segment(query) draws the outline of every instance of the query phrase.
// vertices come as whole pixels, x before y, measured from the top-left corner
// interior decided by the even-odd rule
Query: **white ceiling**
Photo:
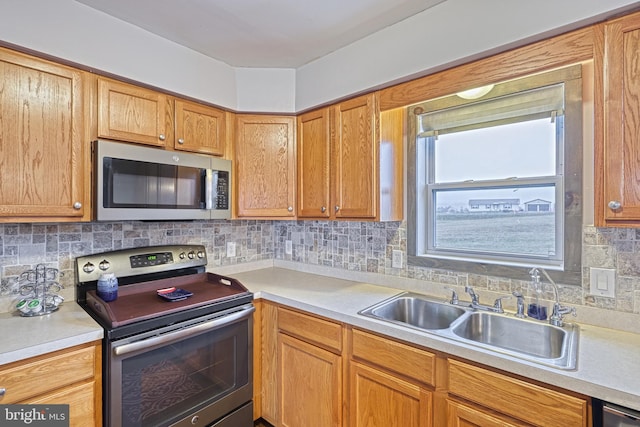
[[[235,67],[296,68],[334,51],[381,29],[394,24],[446,0],[179,0],[75,0],[79,2]]]

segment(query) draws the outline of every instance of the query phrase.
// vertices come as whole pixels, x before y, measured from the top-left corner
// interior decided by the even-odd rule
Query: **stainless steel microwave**
[[[231,161],[204,155],[167,150],[102,140],[96,140],[93,147],[95,158],[96,182],[95,195],[96,217],[97,221],[130,220],[184,220],[207,219],[229,219],[231,212]]]

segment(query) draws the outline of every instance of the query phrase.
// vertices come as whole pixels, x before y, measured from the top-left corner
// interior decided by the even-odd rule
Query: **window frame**
[[[560,246],[562,253],[562,266],[551,266],[547,263],[525,265],[528,267],[541,266],[547,269],[554,280],[564,284],[582,285],[582,185],[583,139],[582,66],[578,64],[501,83],[495,85],[490,93],[481,98],[472,100],[462,99],[454,94],[410,106],[407,115],[408,143],[407,156],[408,160],[407,175],[408,207],[407,262],[411,266],[442,269],[525,280],[529,279],[527,267],[513,262],[511,265],[499,264],[500,260],[490,259],[475,261],[452,259],[435,255],[422,255],[423,249],[418,247],[420,243],[417,233],[425,233],[428,226],[418,205],[422,205],[426,209],[427,194],[420,194],[421,189],[426,188],[427,164],[420,164],[419,159],[427,148],[417,143],[420,132],[419,116],[428,112],[475,103],[480,101],[560,83],[564,83],[564,142],[556,158],[564,164],[556,167],[561,167],[563,178],[556,202],[558,207],[564,204],[562,223],[563,238]]]

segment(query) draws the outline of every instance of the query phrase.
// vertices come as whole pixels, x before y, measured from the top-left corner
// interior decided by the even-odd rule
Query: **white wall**
[[[589,23],[620,10],[640,5],[640,1],[622,0],[448,0],[434,7],[297,69],[253,69],[235,68],[169,41],[71,0],[0,0],[0,40],[38,51],[235,110],[261,112],[296,112],[340,98],[439,69],[512,46],[519,45]]]
[[[434,7],[358,41],[297,69],[296,78],[296,109],[299,111],[352,94],[378,87],[387,83],[406,79],[410,76],[422,75],[467,61],[472,58],[503,50],[508,46],[524,45],[528,41],[537,40],[597,21],[619,9],[640,6],[640,2],[627,0],[537,0],[533,1],[517,0],[448,0]]]
[[[237,94],[237,110],[245,112],[262,112],[291,113],[296,111],[295,106],[295,69],[243,68],[236,68]]]
[[[199,99],[235,110],[237,106],[236,77],[234,68],[220,61],[213,59],[154,35],[146,31],[71,0],[0,0],[0,40],[58,57],[77,63]]]

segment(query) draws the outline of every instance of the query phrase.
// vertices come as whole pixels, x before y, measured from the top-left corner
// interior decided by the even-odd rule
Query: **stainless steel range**
[[[249,427],[253,425],[252,394],[252,332],[253,294],[235,279],[206,272],[207,256],[203,245],[174,245],[127,249],[76,258],[77,301],[105,330],[103,349],[103,406],[105,426],[186,426]],[[107,303],[96,294],[97,282],[102,273],[115,273],[119,281],[118,298]],[[176,299],[167,298],[176,295],[172,288],[185,291]]]

